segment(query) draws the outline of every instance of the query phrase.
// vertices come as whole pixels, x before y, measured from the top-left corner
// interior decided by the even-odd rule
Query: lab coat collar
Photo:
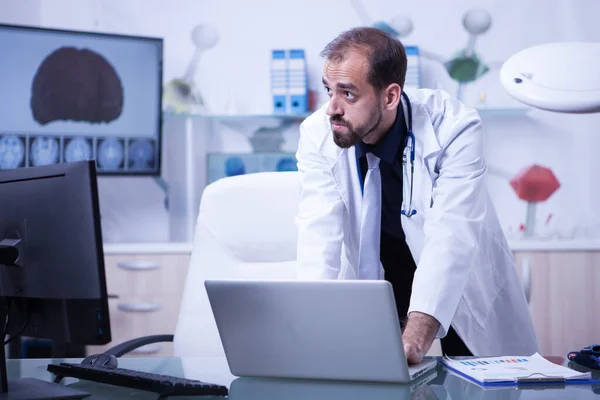
[[[433,122],[430,115],[427,111],[426,107],[416,102],[411,101],[412,121],[412,128],[416,143],[415,153],[425,161],[427,161],[430,157],[439,153],[441,149],[435,132],[433,126]],[[402,97],[404,116],[406,121],[408,121],[408,109],[404,97]],[[412,97],[408,94],[409,99]]]

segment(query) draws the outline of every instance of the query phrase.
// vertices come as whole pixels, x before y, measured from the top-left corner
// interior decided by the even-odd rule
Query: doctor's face
[[[369,143],[372,136],[376,135],[381,124],[382,116],[381,96],[375,90],[368,80],[369,62],[366,54],[356,50],[349,50],[343,60],[325,60],[323,76],[323,83],[330,99],[327,109],[327,114],[330,118],[331,127],[334,141],[340,148],[348,148],[354,145],[360,140]]]

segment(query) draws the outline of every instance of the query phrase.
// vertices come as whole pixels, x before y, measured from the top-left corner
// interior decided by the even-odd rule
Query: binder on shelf
[[[407,69],[405,83],[405,88],[412,89],[416,89],[420,88],[422,84],[421,81],[420,56],[419,48],[416,46],[405,46],[405,49],[407,57]]]
[[[273,101],[273,112],[276,114],[284,113],[288,112],[288,82],[287,71],[288,69],[287,50],[276,49],[272,50],[271,69],[271,89]]]
[[[304,49],[291,49],[289,53],[288,71],[289,77],[288,81],[289,85],[290,107],[289,112],[294,113],[304,113],[308,111],[308,91],[307,68]]]
[[[308,88],[308,78],[306,57],[304,49],[276,49],[272,50],[271,71],[271,90],[273,101],[273,112],[276,114],[288,113],[293,114],[300,114],[308,112],[309,93]]]

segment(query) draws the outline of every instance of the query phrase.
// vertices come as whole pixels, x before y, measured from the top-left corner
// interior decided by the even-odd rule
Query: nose
[[[326,110],[327,115],[331,117],[331,116],[336,115],[343,115],[343,109],[341,106],[339,100],[338,102],[335,96],[331,96],[330,99],[328,106]]]

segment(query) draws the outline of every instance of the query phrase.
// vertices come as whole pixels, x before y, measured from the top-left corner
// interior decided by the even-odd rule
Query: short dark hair
[[[331,61],[341,61],[346,57],[348,50],[364,51],[369,60],[368,80],[377,92],[393,83],[397,83],[403,89],[407,68],[407,60],[405,48],[398,39],[377,28],[365,27],[357,27],[341,33],[324,48],[320,55]]]

